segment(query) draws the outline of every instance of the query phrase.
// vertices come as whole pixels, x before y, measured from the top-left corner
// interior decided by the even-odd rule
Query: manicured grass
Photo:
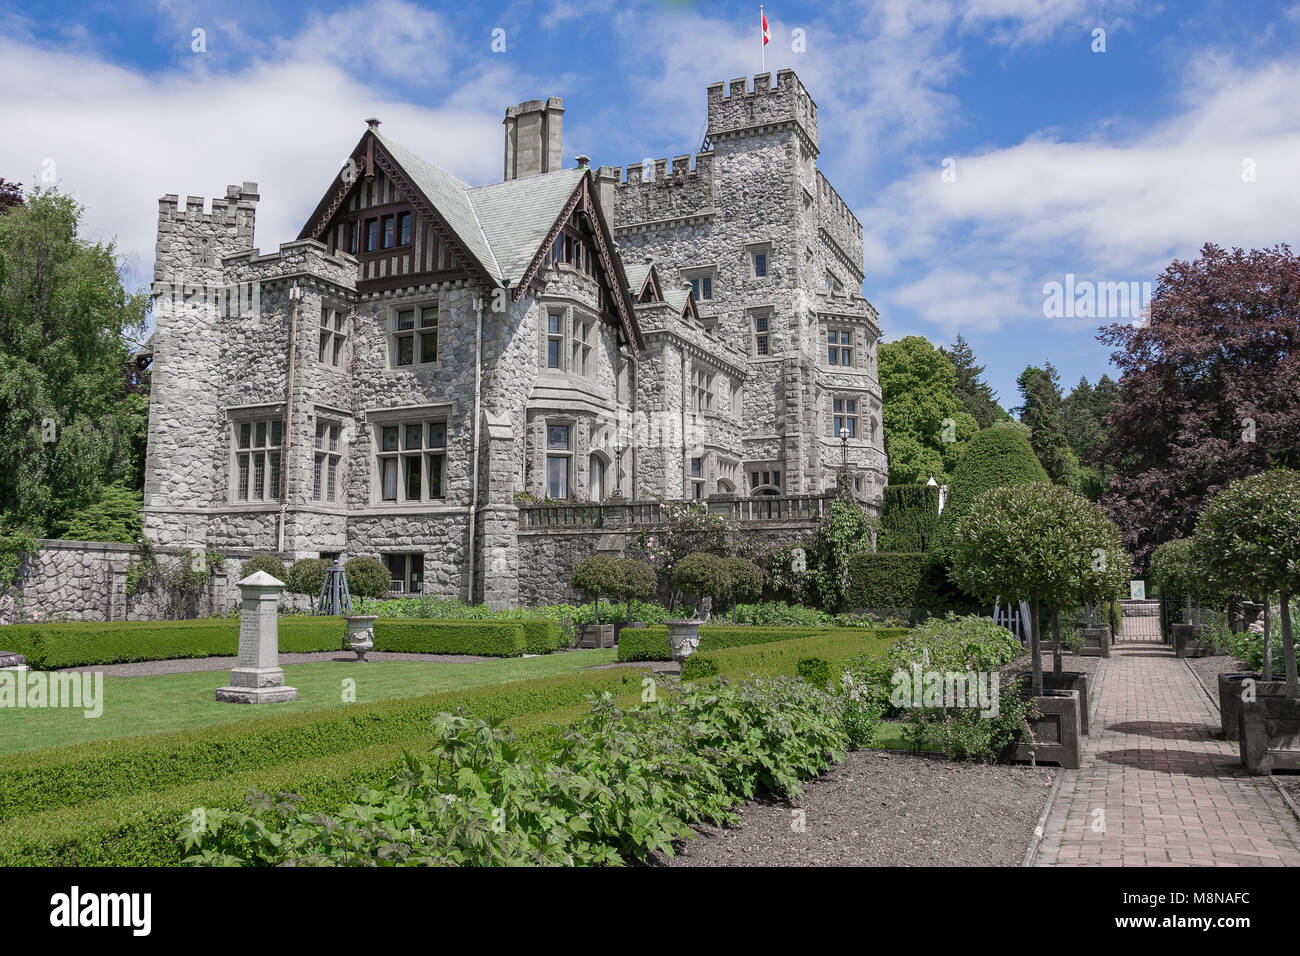
[[[140,677],[104,677],[102,716],[87,719],[80,710],[49,708],[0,710],[0,754],[146,734],[168,732],[255,718],[261,714],[283,714],[335,706],[343,703],[344,680],[355,680],[355,702],[364,703],[386,698],[408,697],[576,672],[614,660],[614,649],[591,649],[532,658],[514,658],[466,663],[426,662],[323,662],[285,666],[286,683],[299,689],[299,700],[291,703],[255,706],[215,702],[214,691],[228,681],[228,670]]]

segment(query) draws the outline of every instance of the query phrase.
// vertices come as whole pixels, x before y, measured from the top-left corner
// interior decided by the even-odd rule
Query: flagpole
[[[761,72],[766,72],[765,67],[765,54],[766,38],[762,26],[764,22],[764,14],[763,5],[760,5],[760,40],[761,62]]]

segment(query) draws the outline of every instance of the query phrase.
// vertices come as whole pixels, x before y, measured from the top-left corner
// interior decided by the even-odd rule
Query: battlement
[[[661,183],[666,185],[680,184],[689,179],[699,177],[708,178],[712,176],[713,152],[707,151],[694,154],[695,165],[691,166],[692,156],[688,154],[675,156],[670,160],[664,157],[622,167],[612,166],[601,167],[601,172],[609,171],[615,175],[617,186]]]
[[[851,209],[822,173],[817,170],[818,203],[820,224],[828,228],[833,234],[836,230],[834,225],[838,222],[861,242],[863,231],[861,223]]]
[[[224,199],[212,198],[209,211],[204,211],[208,201],[202,196],[187,196],[182,207],[177,194],[167,194],[159,199],[159,222],[180,223],[234,224],[247,227],[248,235],[252,234],[257,203],[260,198],[257,183],[245,181],[242,185],[228,185]]]
[[[159,201],[156,252],[155,279],[159,281],[219,282],[221,258],[251,248],[253,240],[258,196],[256,182],[245,182],[241,185],[228,185],[224,199],[213,198],[208,209],[204,196],[187,196],[182,206],[177,194],[165,194]]]
[[[733,78],[728,85],[719,81],[707,87],[708,114],[708,133],[711,139],[728,133],[776,123],[795,122],[800,126],[816,148],[818,137],[817,106],[793,70],[784,69],[777,72],[774,86],[771,72],[754,75],[752,89],[748,77]]]

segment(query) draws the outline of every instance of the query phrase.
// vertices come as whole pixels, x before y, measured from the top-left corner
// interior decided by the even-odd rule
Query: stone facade
[[[396,588],[505,605],[550,599],[534,575],[563,574],[521,531],[519,500],[607,501],[817,493],[832,485],[846,446],[830,434],[833,399],[853,401],[847,459],[863,501],[878,508],[887,471],[880,443],[875,312],[862,296],[826,288],[861,288],[862,228],[817,170],[816,108],[792,73],[782,72],[775,88],[709,87],[709,151],[652,169],[562,168],[562,105],[557,98],[511,106],[505,119],[505,181],[471,189],[369,127],[298,238],[265,255],[252,246],[258,186],[229,187],[225,201],[163,196],[159,209],[149,442],[143,519],[155,546],[304,556],[378,554],[389,562]],[[844,331],[847,366],[827,364],[827,330]],[[755,316],[768,323],[760,349]]]

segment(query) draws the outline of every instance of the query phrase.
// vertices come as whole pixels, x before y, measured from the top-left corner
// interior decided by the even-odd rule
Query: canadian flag
[[[761,7],[760,9],[762,44],[765,47],[770,41],[770,32],[767,18]]]

